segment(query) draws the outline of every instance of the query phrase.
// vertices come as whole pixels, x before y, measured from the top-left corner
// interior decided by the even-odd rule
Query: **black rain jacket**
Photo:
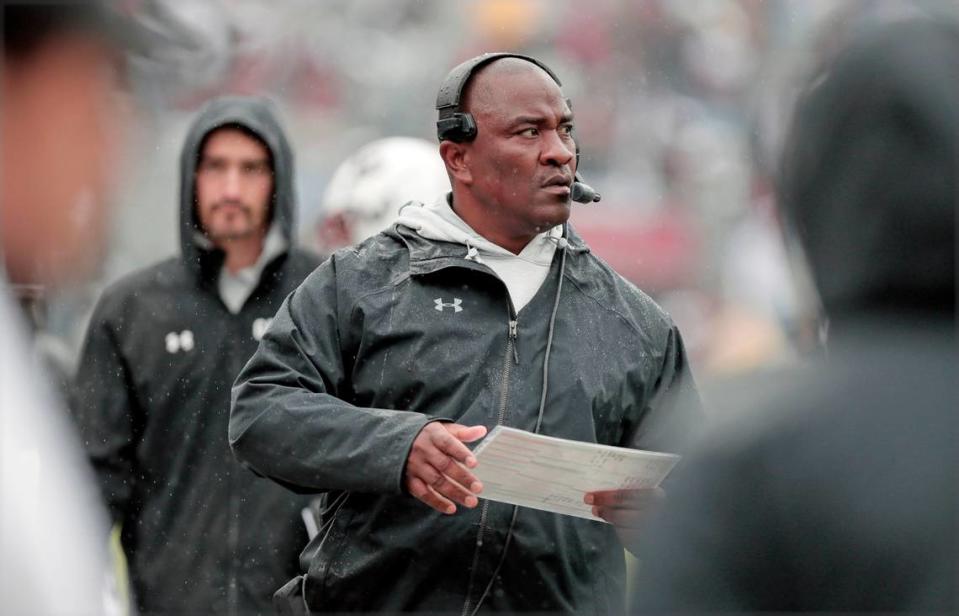
[[[473,612],[501,559],[514,507],[485,500],[476,508],[445,517],[407,494],[403,487],[404,466],[413,440],[427,422],[440,418],[490,427],[500,424],[533,431],[544,386],[543,369],[547,340],[552,339],[542,434],[570,439],[663,451],[679,450],[701,415],[699,403],[678,329],[654,302],[596,258],[575,234],[557,251],[548,277],[530,303],[515,315],[505,284],[486,266],[466,259],[466,246],[424,239],[406,227],[397,226],[355,247],[335,253],[286,300],[234,388],[229,437],[236,455],[253,469],[297,491],[326,493],[321,532],[304,553],[309,573],[298,583],[311,612],[384,611]],[[523,508],[518,513],[507,555],[481,610],[622,613],[624,609],[624,555],[613,528],[607,524]],[[549,332],[555,304],[555,326]]]
[[[235,461],[227,442],[230,385],[256,348],[257,340],[282,301],[319,262],[313,255],[291,248],[267,265],[255,290],[237,314],[231,314],[219,298],[216,282],[223,260],[222,251],[201,249],[194,238],[198,231],[194,210],[194,169],[201,144],[208,133],[224,124],[240,124],[260,136],[272,152],[274,167],[273,221],[292,244],[294,206],[292,153],[280,127],[267,106],[257,99],[231,98],[214,101],[200,113],[189,132],[181,158],[181,254],[118,281],[104,292],[91,320],[80,362],[72,407],[113,517],[121,526],[137,605],[143,613],[198,614],[269,614],[274,588],[296,572],[297,556],[308,538],[299,513],[305,501],[247,471]]]

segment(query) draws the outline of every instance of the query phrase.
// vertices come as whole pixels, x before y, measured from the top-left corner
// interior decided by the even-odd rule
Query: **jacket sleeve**
[[[631,421],[626,433],[625,446],[640,449],[677,453],[688,451],[703,431],[705,420],[701,400],[689,364],[681,334],[676,326],[670,323],[665,342],[665,347],[661,354],[651,354],[652,357],[662,357],[662,361],[652,378],[646,380],[654,382],[652,388],[644,388],[647,393],[642,404],[633,410],[640,412]]]
[[[337,263],[335,255],[306,279],[283,303],[253,357],[240,373],[233,388],[229,438],[235,456],[251,469],[297,492],[315,492],[329,490],[352,490],[364,492],[401,493],[404,467],[414,438],[431,418],[416,412],[357,407],[345,401],[350,392],[350,375],[343,359],[355,360],[357,345],[347,340],[352,301],[339,294],[337,287]]]
[[[109,311],[104,297],[95,311],[88,328],[70,398],[70,407],[77,424],[82,441],[96,473],[101,491],[115,521],[121,521],[130,505],[137,474],[136,445],[142,430],[143,415],[133,395],[128,367],[119,347],[115,331],[106,315]]]

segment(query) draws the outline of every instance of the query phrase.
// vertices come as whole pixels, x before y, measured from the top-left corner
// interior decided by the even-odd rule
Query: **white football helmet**
[[[431,202],[450,190],[450,183],[436,144],[422,139],[406,137],[389,137],[369,143],[341,163],[333,175],[323,197],[321,218],[317,227],[317,237],[322,252],[329,252],[342,246],[355,244],[387,228],[397,217],[401,206],[411,200]]]

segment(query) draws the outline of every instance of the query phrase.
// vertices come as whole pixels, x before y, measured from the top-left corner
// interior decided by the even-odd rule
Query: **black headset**
[[[437,128],[437,136],[440,141],[448,140],[457,143],[469,142],[476,138],[477,130],[476,122],[471,113],[462,110],[460,104],[463,90],[474,74],[485,65],[502,58],[516,58],[532,63],[543,70],[561,87],[562,83],[553,71],[543,63],[529,56],[513,53],[498,52],[483,54],[468,60],[453,68],[446,77],[437,94],[436,107],[438,111]],[[601,198],[600,194],[581,181],[577,171],[571,189],[571,200],[581,203],[599,202]],[[576,149],[577,169],[579,161],[579,145]]]

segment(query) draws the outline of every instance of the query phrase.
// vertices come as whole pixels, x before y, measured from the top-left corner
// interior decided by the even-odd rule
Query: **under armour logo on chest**
[[[194,348],[195,344],[193,332],[189,330],[184,330],[178,333],[176,332],[171,332],[166,335],[165,340],[166,349],[169,354],[174,354],[180,351],[189,352]]]
[[[462,306],[462,300],[459,298],[454,298],[452,302],[445,302],[440,298],[435,298],[434,301],[435,306],[434,306],[436,310],[442,312],[446,308],[452,308],[455,314],[463,310]]]

